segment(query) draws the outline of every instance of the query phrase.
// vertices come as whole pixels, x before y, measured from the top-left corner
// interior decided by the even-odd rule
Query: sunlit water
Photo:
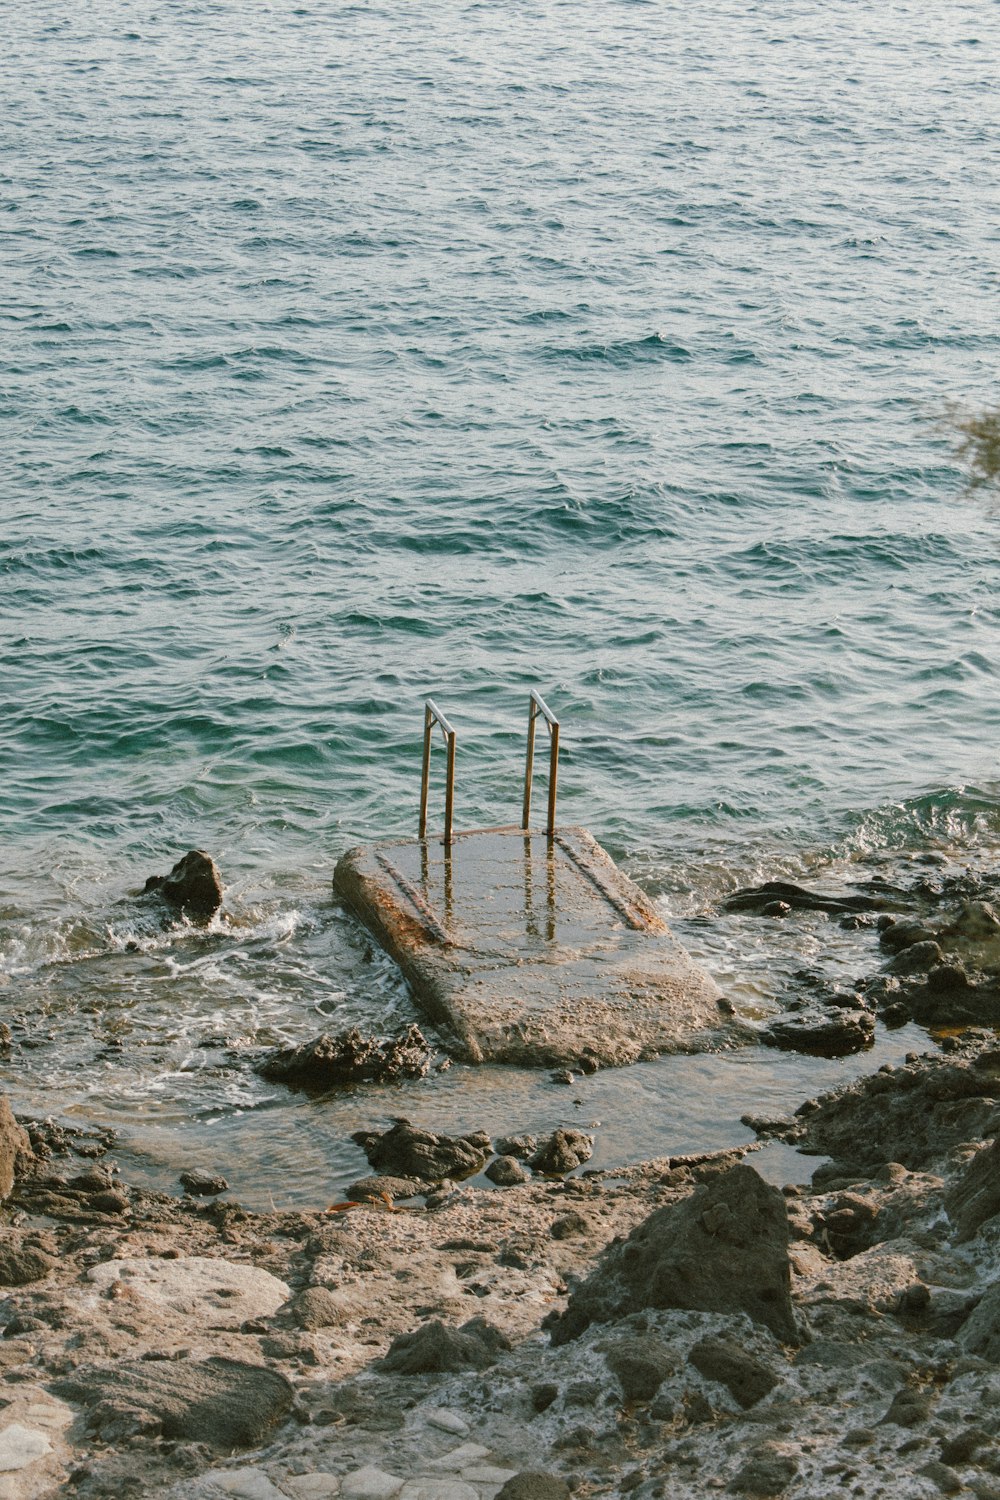
[[[367,1088],[313,1101],[257,1079],[249,1065],[265,1046],[353,1023],[385,1030],[415,1017],[405,986],[330,898],[334,858],[351,842],[414,831],[422,699],[431,691],[459,727],[458,821],[507,821],[517,812],[528,688],[539,686],[563,720],[562,817],[585,824],[647,889],[745,1014],[765,1015],[804,965],[848,981],[877,963],[870,936],[809,916],[781,924],[720,915],[717,901],[736,885],[774,874],[833,884],[906,870],[924,853],[988,869],[1000,843],[996,674],[999,519],[964,497],[939,421],[948,400],[990,400],[998,367],[998,10],[988,2],[895,6],[596,3],[349,5],[25,1],[5,14],[5,107],[0,116],[0,517],[0,798],[6,868],[0,892],[0,998],[16,1044],[0,1078],[22,1109],[117,1125],[130,1164],[166,1186],[192,1158],[222,1169],[249,1203],[318,1202],[364,1167],[349,1132],[399,1113],[445,1129],[594,1123],[598,1164],[745,1140],[740,1113],[783,1111],[823,1085],[925,1043],[921,1032],[882,1033],[869,1057],[827,1064],[753,1049],[600,1074],[568,1090],[521,1071],[452,1069],[398,1091]],[[193,845],[213,851],[228,882],[226,909],[209,932],[148,933],[121,899]]]

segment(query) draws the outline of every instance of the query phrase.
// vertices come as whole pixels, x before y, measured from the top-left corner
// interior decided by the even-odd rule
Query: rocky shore
[[[364,1146],[383,1167],[342,1203],[309,1213],[249,1214],[196,1176],[184,1198],[145,1192],[120,1180],[108,1134],[74,1133],[0,1112],[1,1321],[0,1497],[235,1496],[251,1500],[494,1500],[556,1500],[560,1496],[698,1497],[718,1491],[751,1496],[916,1496],[958,1493],[1000,1498],[1000,1147],[1000,1050],[992,1034],[969,1032],[937,1051],[868,1077],[756,1129],[822,1155],[810,1189],[767,1185],[738,1151],[701,1159],[663,1159],[610,1176],[586,1173],[586,1140],[450,1142],[402,1122]],[[511,1187],[467,1186],[441,1173],[503,1161],[517,1165]]]

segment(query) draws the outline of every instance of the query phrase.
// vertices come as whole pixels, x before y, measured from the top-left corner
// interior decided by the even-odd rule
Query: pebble
[[[281,1491],[277,1488],[267,1475],[260,1470],[248,1467],[235,1470],[217,1472],[207,1476],[213,1488],[225,1494],[237,1497],[237,1500],[286,1500]]]
[[[426,1412],[426,1420],[432,1426],[454,1435],[463,1436],[467,1435],[470,1430],[468,1423],[456,1413],[446,1409],[437,1409]]]
[[[428,1467],[450,1471],[458,1471],[478,1463],[489,1456],[489,1449],[472,1441],[461,1445],[431,1463]]]
[[[347,1500],[393,1500],[404,1486],[405,1480],[374,1467],[364,1467],[345,1476],[341,1483],[341,1495]]]

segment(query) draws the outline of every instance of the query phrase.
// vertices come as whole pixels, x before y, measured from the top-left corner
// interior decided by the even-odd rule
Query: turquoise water
[[[740,1003],[765,1006],[803,954],[857,971],[862,955],[810,927],[778,935],[717,916],[718,895],[761,873],[840,879],[930,850],[957,864],[991,860],[1000,841],[996,659],[1000,521],[962,491],[940,418],[947,400],[989,401],[1000,365],[997,238],[1000,14],[994,4],[737,3],[284,4],[24,0],[6,16],[5,108],[0,116],[2,716],[0,734],[2,994],[18,1044],[2,1077],[21,1103],[121,1123],[168,1172],[179,1151],[252,1151],[257,1177],[308,1198],[321,1174],[354,1168],[345,1121],[390,1107],[374,1095],[309,1107],[259,1083],[245,1065],[256,1046],[311,1034],[323,1018],[380,1025],[411,1015],[405,989],[328,899],[333,860],[359,838],[415,831],[422,698],[431,692],[459,729],[457,818],[469,826],[517,812],[527,690],[539,686],[563,721],[562,816],[586,823],[663,907]],[[138,935],[120,898],[193,844],[215,852],[229,885],[225,920],[211,934]],[[728,1132],[739,1109],[669,1113],[678,1078],[663,1064],[645,1085],[621,1078],[613,1109],[666,1150]],[[410,1101],[411,1113],[575,1112],[530,1080],[456,1074]],[[749,1054],[720,1092],[781,1090],[773,1058]],[[287,1140],[318,1162],[288,1186]]]

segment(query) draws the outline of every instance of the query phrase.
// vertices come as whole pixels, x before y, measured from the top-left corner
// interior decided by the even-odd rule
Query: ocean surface
[[[561,818],[586,824],[645,889],[745,1015],[766,1017],[803,965],[847,980],[875,965],[870,939],[814,917],[764,924],[719,912],[726,891],[772,875],[836,886],[932,860],[941,868],[990,867],[1000,847],[997,666],[1000,515],[964,489],[943,418],[948,404],[995,401],[1000,360],[1000,9],[992,2],[557,0],[389,5],[233,0],[23,0],[5,8],[0,121],[0,1011],[15,1038],[0,1083],[24,1112],[116,1126],[129,1172],[175,1190],[179,1164],[218,1167],[248,1204],[321,1203],[365,1168],[349,1132],[399,1114],[446,1129],[593,1126],[598,1165],[748,1139],[740,1113],[782,1110],[829,1083],[928,1043],[916,1027],[880,1035],[872,1054],[833,1063],[750,1049],[599,1074],[567,1090],[523,1070],[455,1068],[400,1090],[367,1088],[313,1100],[264,1083],[250,1069],[263,1047],[355,1023],[381,1031],[417,1018],[404,983],[332,899],[329,876],[340,851],[378,835],[415,833],[423,698],[431,693],[458,727],[458,824],[508,822],[518,814],[528,691],[537,686],[562,721]],[[125,898],[191,846],[213,852],[228,884],[225,908],[209,930],[147,931]]]

